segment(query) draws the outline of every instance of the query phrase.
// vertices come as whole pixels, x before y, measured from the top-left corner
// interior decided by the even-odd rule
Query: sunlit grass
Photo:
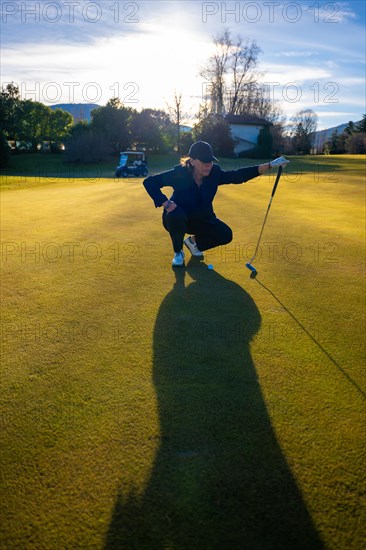
[[[220,188],[215,204],[217,215],[233,227],[234,242],[207,254],[204,263],[176,273],[170,267],[172,248],[157,211],[139,179],[114,180],[112,165],[110,177],[81,178],[3,175],[2,210],[2,438],[1,449],[2,495],[1,547],[10,548],[180,548],[246,547],[253,540],[256,523],[268,525],[267,535],[256,533],[259,548],[282,548],[285,526],[294,548],[305,548],[315,529],[328,549],[358,549],[363,546],[365,409],[364,342],[365,316],[364,285],[364,211],[363,156],[295,157],[283,175],[275,196],[257,259],[258,279],[253,281],[244,265],[254,250],[274,181],[272,173],[242,185]],[[152,160],[150,170],[168,169],[168,165]],[[224,161],[228,169],[243,161]],[[306,532],[295,533],[300,524]]]

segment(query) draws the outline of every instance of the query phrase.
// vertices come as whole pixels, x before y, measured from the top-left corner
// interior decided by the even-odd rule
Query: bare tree
[[[285,123],[285,116],[278,102],[271,99],[270,88],[264,84],[260,84],[259,80],[262,75],[257,71],[258,59],[261,50],[255,40],[243,39],[239,34],[234,41],[230,32],[227,28],[222,35],[217,35],[213,40],[215,47],[214,54],[209,58],[205,67],[201,68],[200,75],[207,81],[209,92],[204,100],[210,99],[210,113],[221,115],[227,114],[234,115],[252,115],[264,119],[273,124],[277,124],[281,126]]]
[[[312,146],[312,136],[316,131],[318,118],[315,112],[311,109],[306,109],[297,112],[291,120],[291,134],[295,152],[299,154],[309,154]]]
[[[229,94],[228,109],[228,114],[238,114],[240,109],[240,105],[247,94],[257,87],[258,74],[254,70],[257,64],[257,60],[260,50],[255,41],[250,42],[247,39],[244,43],[242,38],[239,35],[235,44],[232,44],[232,48],[230,66],[232,80],[231,85],[231,93]]]
[[[211,109],[213,113],[223,115],[224,105],[225,81],[226,76],[229,71],[229,67],[232,48],[233,46],[229,30],[225,30],[223,35],[218,35],[213,39],[216,49],[213,55],[208,60],[207,65],[200,70],[200,75],[210,84],[211,88],[210,92],[211,98]]]
[[[248,114],[262,118],[273,124],[284,124],[286,118],[278,100],[273,100],[270,96],[270,90],[268,86],[256,83],[253,83],[247,86],[247,90],[239,96],[235,112],[234,114],[243,115]]]
[[[261,50],[257,45],[255,41],[244,40],[239,34],[234,43],[230,31],[226,29],[222,35],[217,35],[213,40],[216,48],[214,53],[208,60],[207,65],[200,70],[200,74],[209,84],[211,88],[210,92],[211,98],[211,110],[214,114],[223,115],[225,111],[229,114],[237,114],[243,95],[247,93],[251,85],[257,82],[258,75],[255,71],[258,56]]]
[[[317,122],[318,118],[315,112],[311,109],[306,109],[297,112],[292,119],[292,122],[295,128],[295,132],[299,124],[301,124],[304,132],[307,134],[310,134],[315,132],[317,128]]]
[[[167,105],[169,116],[172,122],[176,128],[176,144],[178,153],[182,152],[181,151],[181,128],[182,124],[188,120],[188,113],[184,111],[182,96],[182,93],[175,90],[173,98],[173,104],[171,105],[167,103]]]

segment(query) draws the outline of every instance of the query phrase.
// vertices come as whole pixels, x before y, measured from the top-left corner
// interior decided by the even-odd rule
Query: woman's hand
[[[258,166],[258,171],[260,175],[262,174],[273,167],[286,166],[290,161],[285,158],[285,157],[282,156],[270,162],[262,164]]]
[[[166,212],[171,212],[178,206],[172,201],[168,200],[164,202],[162,206],[163,206]]]
[[[277,158],[269,163],[271,168],[273,167],[286,166],[290,161],[285,158],[286,157],[280,156],[282,157]]]
[[[258,171],[261,176],[264,172],[270,170],[271,166],[272,165],[268,162],[269,163],[265,163],[258,166]]]

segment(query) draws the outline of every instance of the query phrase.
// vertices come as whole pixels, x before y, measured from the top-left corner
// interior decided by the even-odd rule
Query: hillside
[[[56,104],[49,107],[54,110],[59,108],[70,113],[74,118],[74,122],[84,121],[91,122],[91,113],[95,108],[101,107],[97,104],[89,103],[83,104],[85,103],[79,103],[75,104],[70,103],[66,104]]]
[[[313,137],[315,138],[315,141],[320,140],[324,142],[328,139],[330,138],[334,131],[337,131],[339,135],[340,134],[344,131],[347,126],[348,126],[349,122],[348,122],[326,129],[317,131],[313,133]],[[356,125],[360,123],[362,121],[355,121],[354,124]]]

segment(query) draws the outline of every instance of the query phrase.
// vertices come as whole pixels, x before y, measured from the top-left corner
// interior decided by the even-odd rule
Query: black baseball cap
[[[213,155],[213,151],[211,146],[209,143],[202,141],[198,141],[191,145],[188,155],[192,158],[200,160],[201,162],[208,163],[214,161],[218,161]]]

